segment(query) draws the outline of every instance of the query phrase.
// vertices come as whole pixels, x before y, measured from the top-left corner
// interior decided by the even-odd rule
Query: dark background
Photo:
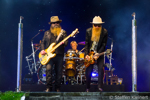
[[[28,72],[27,63],[25,59],[26,56],[32,53],[31,45],[30,41],[32,37],[38,33],[38,30],[43,29],[48,30],[50,26],[49,26],[48,22],[50,21],[50,17],[57,15],[62,20],[61,27],[66,30],[68,35],[76,28],[79,28],[80,33],[74,38],[70,38],[69,42],[73,40],[78,42],[85,41],[85,33],[86,29],[92,26],[89,22],[92,22],[94,16],[100,16],[105,23],[103,25],[108,31],[109,37],[114,38],[113,58],[112,65],[117,69],[113,72],[123,79],[123,83],[125,86],[125,91],[131,91],[132,89],[131,59],[131,51],[132,21],[133,17],[130,15],[134,12],[136,13],[137,27],[137,91],[150,91],[150,73],[149,75],[150,67],[150,44],[149,46],[150,40],[150,33],[149,35],[150,27],[150,17],[149,19],[150,13],[150,0],[73,0],[13,0],[0,0],[0,54],[0,91],[5,91],[12,90],[14,91],[16,87],[17,75],[17,56],[18,34],[18,25],[20,17],[21,16],[25,17],[22,22],[23,24],[23,76]],[[33,42],[38,43],[42,39],[44,32],[40,32],[42,33],[36,37]],[[110,48],[111,41],[108,39],[107,48]],[[65,50],[71,49],[69,43]],[[80,50],[85,46],[79,45],[78,48]]]

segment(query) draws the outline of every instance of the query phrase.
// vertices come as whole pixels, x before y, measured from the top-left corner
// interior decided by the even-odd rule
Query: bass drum
[[[38,83],[39,84],[44,84],[45,86],[46,82],[46,65],[41,65],[40,63],[40,66],[37,71]]]

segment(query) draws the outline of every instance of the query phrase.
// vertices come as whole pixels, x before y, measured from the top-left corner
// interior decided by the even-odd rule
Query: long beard
[[[91,41],[95,41],[98,42],[100,38],[102,27],[96,28],[93,26],[92,30],[92,34]]]
[[[55,35],[53,36],[58,36],[60,34],[61,30],[61,26],[57,26],[59,27],[50,27],[51,34],[52,33]]]

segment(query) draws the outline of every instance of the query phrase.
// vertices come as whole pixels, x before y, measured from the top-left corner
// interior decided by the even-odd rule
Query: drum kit
[[[62,84],[84,84],[86,79],[85,77],[85,73],[84,58],[84,52],[81,52],[85,49],[83,48],[82,50],[77,53],[74,52],[76,51],[70,50],[69,50],[65,53],[64,58],[64,62],[62,76],[63,77],[62,80]],[[25,57],[28,65],[27,67],[29,68],[29,73],[27,74],[31,74],[31,75],[35,73],[37,74],[38,82],[36,83],[41,84],[46,84],[46,65],[42,65],[39,60],[38,57],[38,55],[40,51],[40,43],[33,44],[32,40],[31,43],[32,49],[32,53],[29,55]],[[85,45],[85,42],[80,42],[77,44],[81,45]]]
[[[76,84],[82,84],[84,83],[86,79],[85,77],[85,73],[84,58],[84,53],[81,51],[84,50],[84,47],[82,50],[77,53],[73,50],[68,50],[64,57],[65,65],[64,63],[63,74],[63,80],[64,84],[73,84],[71,85]],[[86,42],[82,43],[82,45],[86,44],[84,43]],[[82,42],[78,43],[81,44],[81,43]]]

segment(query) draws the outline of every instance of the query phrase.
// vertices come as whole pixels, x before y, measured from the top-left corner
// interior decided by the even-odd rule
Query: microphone
[[[40,31],[45,31],[45,29],[41,29],[38,31],[42,32]]]

